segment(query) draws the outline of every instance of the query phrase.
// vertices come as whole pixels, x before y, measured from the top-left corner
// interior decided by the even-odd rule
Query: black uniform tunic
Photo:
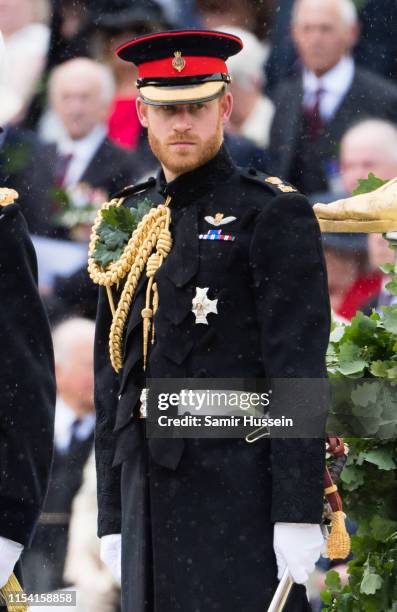
[[[124,332],[124,365],[119,377],[111,369],[108,354],[108,338],[111,316],[105,292],[101,290],[96,339],[96,396],[97,424],[96,441],[99,506],[99,535],[122,532],[122,583],[124,612],[213,612],[264,612],[278,583],[273,544],[273,522],[321,523],[323,488],[324,440],[262,440],[250,445],[243,439],[146,440],[145,422],[137,417],[140,391],[146,384],[142,366],[142,318],[147,278],[141,278]],[[166,184],[162,173],[126,198],[124,205],[133,206],[145,196],[157,205],[170,195],[172,250],[156,274],[160,305],[155,316],[156,342],[150,351],[147,374],[153,378],[322,378],[326,376],[324,358],[329,336],[329,301],[319,228],[307,199],[296,192],[285,193],[265,181],[265,174],[237,169],[223,146],[215,157],[206,164]],[[209,314],[208,325],[196,324],[191,304],[197,287],[208,288],[208,298],[217,300],[218,314]],[[213,228],[204,218],[219,212],[236,219],[220,228],[235,240],[203,240],[198,237]],[[309,609],[303,587],[296,587],[289,610]],[[313,404],[313,416],[320,408]]]
[[[0,351],[1,357],[0,382],[0,536],[16,541],[26,546],[30,543],[47,488],[53,445],[53,425],[55,402],[55,386],[52,344],[48,321],[37,288],[37,267],[35,255],[28,233],[27,226],[17,204],[13,204],[0,208]]]

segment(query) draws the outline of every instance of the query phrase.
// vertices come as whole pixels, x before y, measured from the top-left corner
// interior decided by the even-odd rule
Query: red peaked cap
[[[158,105],[180,104],[186,102],[198,102],[213,99],[219,96],[230,79],[226,63],[227,58],[238,53],[244,47],[241,39],[236,36],[223,32],[204,30],[183,30],[162,32],[141,36],[130,41],[118,48],[116,53],[121,59],[135,64],[138,68],[137,86],[144,101],[150,104]]]

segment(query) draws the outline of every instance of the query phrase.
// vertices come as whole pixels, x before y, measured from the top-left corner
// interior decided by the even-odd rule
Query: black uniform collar
[[[218,152],[213,158],[203,165],[191,171],[181,175],[167,184],[162,170],[158,173],[157,180],[160,193],[165,197],[169,194],[176,202],[180,199],[183,199],[183,203],[187,204],[190,199],[195,199],[206,193],[214,186],[223,180],[234,172],[236,168],[225,145],[223,143]]]

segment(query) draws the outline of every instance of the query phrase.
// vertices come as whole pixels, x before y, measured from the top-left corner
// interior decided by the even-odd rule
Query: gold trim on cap
[[[183,86],[163,87],[149,85],[140,88],[139,92],[144,101],[149,104],[160,105],[171,105],[187,103],[197,103],[211,100],[217,97],[221,92],[226,84],[222,81],[212,81],[196,85]]]

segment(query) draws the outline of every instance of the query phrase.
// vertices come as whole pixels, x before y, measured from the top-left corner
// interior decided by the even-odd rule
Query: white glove
[[[0,536],[0,588],[6,585],[11,575],[24,547],[23,545],[12,540]]]
[[[280,523],[274,524],[274,534],[273,545],[278,568],[278,579],[280,580],[287,567],[294,582],[298,584],[302,584],[306,583],[309,577],[310,573],[314,570],[315,564],[319,558],[325,542],[320,525],[316,524],[298,523]]]
[[[104,536],[101,538],[100,553],[100,558],[107,567],[115,580],[121,585],[121,534],[110,534]]]

